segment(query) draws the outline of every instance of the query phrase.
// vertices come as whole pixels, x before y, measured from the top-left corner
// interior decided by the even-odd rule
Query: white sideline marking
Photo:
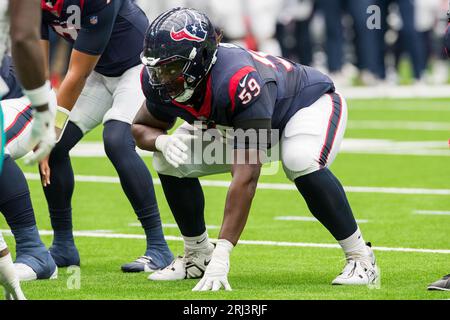
[[[428,210],[414,210],[413,212],[414,214],[427,215],[450,215],[450,211],[446,211]]]
[[[318,220],[317,219],[313,217],[303,216],[278,216],[274,218],[274,220],[287,221],[299,221],[314,222],[318,222]],[[370,220],[362,219],[356,219],[356,222],[359,223],[368,223],[369,221]]]
[[[174,228],[178,229],[178,225],[176,224],[168,224],[163,223],[162,226],[166,228]],[[220,229],[220,226],[210,225],[206,225],[206,228],[209,229]],[[135,227],[142,227],[140,223],[129,223],[128,226]]]
[[[384,187],[347,186],[344,188],[346,192],[353,193],[372,193],[395,194],[431,195],[450,195],[450,189],[439,189],[417,188],[406,188]],[[105,183],[120,184],[120,181],[118,177],[106,176],[95,176],[75,175],[75,180],[79,182]],[[294,184],[280,183],[258,183],[258,189],[275,190],[297,190]],[[208,187],[224,187],[228,188],[230,184],[230,181],[215,180],[200,180],[202,185]],[[30,180],[36,180],[40,181],[40,175],[33,173],[24,173],[26,178]],[[156,185],[160,185],[161,183],[159,179],[153,179],[153,183]]]
[[[273,246],[290,247],[301,247],[324,248],[342,249],[338,244],[316,243],[288,242],[269,241],[251,240],[239,240],[239,244],[248,245]],[[145,239],[145,235],[131,234],[109,233],[90,231],[74,231],[73,234],[77,237],[99,238],[118,239]],[[450,249],[433,249],[411,248],[380,247],[379,247],[373,247],[374,250],[379,251],[425,253],[450,254]],[[169,241],[184,241],[182,237],[172,236],[165,236],[165,239]],[[46,236],[53,235],[53,231],[45,230],[41,230],[39,235]],[[0,230],[5,235],[13,236],[10,230]],[[215,241],[218,239],[209,239]]]
[[[408,121],[392,121],[370,120],[349,120],[346,128],[353,129],[370,129],[383,130],[387,129],[406,130],[411,130],[434,131],[450,131],[450,123],[446,122],[430,122]]]

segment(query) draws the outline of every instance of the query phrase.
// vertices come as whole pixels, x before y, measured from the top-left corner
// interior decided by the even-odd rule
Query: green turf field
[[[73,272],[60,268],[58,280],[23,283],[23,289],[29,299],[450,299],[450,293],[426,291],[426,285],[450,272],[450,152],[447,145],[450,135],[450,99],[415,99],[411,100],[349,100],[349,127],[345,137],[356,143],[359,151],[343,151],[336,160],[331,169],[348,189],[348,197],[366,240],[383,250],[375,250],[382,277],[380,289],[330,286],[331,282],[344,266],[343,253],[337,248],[326,248],[323,244],[335,244],[334,240],[318,222],[285,220],[279,217],[311,217],[304,202],[297,191],[273,189],[273,183],[289,184],[281,169],[275,176],[262,176],[260,181],[265,187],[258,190],[242,240],[255,240],[254,244],[244,243],[237,246],[232,253],[229,279],[233,292],[192,293],[196,280],[158,283],[149,281],[146,274],[123,274],[120,270],[121,264],[133,260],[144,252],[143,232],[137,225],[137,220],[116,179],[110,179],[106,182],[77,182],[73,200],[74,228],[80,232],[76,240],[82,260],[80,289],[70,289]],[[217,237],[227,189],[223,187],[205,186],[207,224],[212,226],[209,232],[211,237]],[[102,157],[73,157],[74,172],[82,178],[88,176],[116,177],[116,173],[107,159]],[[166,236],[170,236],[169,244],[175,255],[182,253],[182,242],[176,238],[180,236],[162,193],[161,187],[157,183],[156,190]],[[39,182],[35,179],[29,180],[39,228],[43,231],[51,230],[45,201]],[[85,137],[84,142],[100,142],[102,130],[96,130]],[[364,152],[364,146],[372,147],[378,143],[388,144],[390,148]],[[219,175],[204,180],[229,180],[229,175]],[[51,242],[51,236],[44,234],[43,239],[48,246]],[[26,173],[37,173],[34,168],[23,167]],[[400,248],[429,249],[423,252],[419,250],[401,251]],[[10,246],[14,248],[13,237],[5,236]],[[0,229],[7,229],[6,224],[1,217]],[[147,157],[146,161],[151,168],[151,158]],[[354,187],[376,187],[371,189]]]

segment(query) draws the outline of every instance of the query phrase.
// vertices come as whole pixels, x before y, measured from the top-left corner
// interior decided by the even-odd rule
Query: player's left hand
[[[54,126],[55,119],[53,114],[48,110],[39,112],[33,111],[33,123],[31,133],[31,139],[37,144],[37,148],[30,156],[26,157],[24,161],[26,165],[34,165],[49,155],[56,142],[56,136]]]
[[[210,263],[206,269],[203,277],[200,281],[191,291],[216,291],[220,290],[223,286],[226,291],[231,291],[232,289],[228,281],[228,275],[230,268],[230,264],[229,259],[230,253],[233,247],[233,244],[227,240],[223,239],[220,239],[217,244],[212,256]]]

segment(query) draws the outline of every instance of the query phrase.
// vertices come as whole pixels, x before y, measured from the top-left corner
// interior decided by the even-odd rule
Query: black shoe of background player
[[[433,283],[428,286],[428,290],[433,290],[450,291],[450,274],[448,274],[441,279]]]

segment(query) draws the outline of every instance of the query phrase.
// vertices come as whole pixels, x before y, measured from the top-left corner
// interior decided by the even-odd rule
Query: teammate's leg
[[[106,111],[111,108],[112,102],[112,96],[103,83],[102,77],[94,71],[88,78],[85,86],[70,115],[70,120],[60,140],[56,145],[49,158],[50,176],[50,184],[43,188],[48,204],[52,226],[54,231],[54,238],[50,251],[56,263],[59,267],[63,267],[80,264],[80,259],[78,251],[75,245],[72,229],[72,210],[71,201],[74,189],[74,175],[69,154],[69,152],[81,139],[85,134],[100,124]]]
[[[0,190],[2,190],[0,197],[0,211],[4,216],[16,240],[16,265],[19,277],[24,280],[47,279],[57,275],[57,269],[55,263],[40,238],[31,202],[29,190],[25,177],[20,169],[12,158],[7,155],[4,162],[4,169],[0,177]]]
[[[51,169],[50,184],[45,187],[44,191],[47,202],[51,220],[52,227],[54,231],[54,239],[50,251],[57,265],[61,267],[80,264],[80,260],[78,252],[75,246],[72,228],[72,210],[71,201],[74,189],[74,175],[69,155],[69,151],[80,141],[83,136],[81,129],[73,122],[69,122],[61,139],[52,151],[49,158],[49,165]]]
[[[165,267],[173,260],[173,256],[164,238],[160,216],[151,175],[145,164],[135,150],[136,146],[131,131],[131,125],[137,112],[141,107],[145,99],[141,89],[140,78],[141,66],[137,66],[128,70],[119,78],[103,78],[113,97],[112,106],[103,117],[104,129],[103,135],[106,154],[113,164],[119,175],[122,187],[136,214],[146,234],[147,245],[144,256],[131,263],[122,266],[123,272],[153,271]]]
[[[282,138],[282,158],[285,171],[290,179],[294,182],[305,200],[312,214],[324,225],[340,244],[345,253],[348,263],[343,273],[334,280],[332,284],[368,284],[374,282],[377,276],[375,263],[372,251],[365,243],[354,217],[343,188],[338,180],[327,167],[332,163],[337,153],[345,131],[347,116],[347,110],[345,102],[338,94],[333,93],[324,96],[311,106],[297,112],[287,125]]]

